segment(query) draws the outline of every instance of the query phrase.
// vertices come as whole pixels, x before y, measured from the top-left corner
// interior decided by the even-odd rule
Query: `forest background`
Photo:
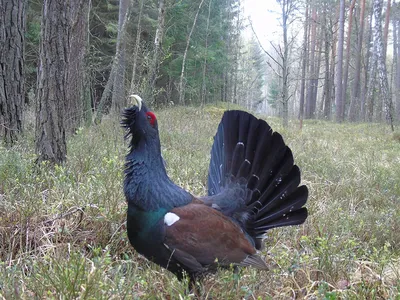
[[[272,231],[267,242],[266,258],[273,267],[267,274],[245,269],[239,275],[223,270],[202,285],[202,296],[212,295],[217,298],[320,297],[330,299],[341,297],[397,299],[399,295],[400,195],[400,134],[397,128],[400,121],[400,4],[393,0],[272,0],[270,8],[263,2],[258,13],[265,13],[266,36],[259,23],[248,17],[249,2],[257,9],[257,1],[223,0],[118,0],[0,0],[0,270],[0,294],[4,299],[39,297],[89,298],[160,297],[193,297],[185,292],[185,285],[137,255],[127,242],[124,222],[126,209],[121,188],[126,147],[119,124],[120,112],[128,103],[128,94],[139,94],[156,112],[160,125],[163,153],[168,163],[168,172],[173,180],[195,194],[205,194],[209,152],[218,122],[224,109],[239,108],[257,113],[283,134],[303,172],[303,180],[310,188],[310,218],[302,227]]]

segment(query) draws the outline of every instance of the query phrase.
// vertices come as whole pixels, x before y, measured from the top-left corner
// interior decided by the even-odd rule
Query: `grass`
[[[125,222],[126,205],[122,190],[124,156],[127,150],[116,118],[108,118],[101,125],[80,129],[68,142],[68,163],[51,170],[45,163],[39,168],[34,166],[34,150],[33,135],[28,131],[22,141],[12,149],[0,148],[0,299],[190,299],[195,296],[185,293],[186,283],[177,281],[172,274],[150,263],[134,251],[127,240]],[[305,121],[301,132],[296,121],[291,122],[286,130],[282,128],[278,119],[267,118],[273,129],[280,132],[293,151],[296,163],[301,167],[303,183],[309,187],[310,195],[308,205],[310,216],[303,226],[271,230],[263,254],[271,269],[264,273],[247,267],[236,274],[229,270],[222,270],[206,279],[200,287],[203,299],[209,296],[215,299],[273,299],[301,298],[318,299],[400,299],[400,146],[399,133],[392,134],[381,124],[337,124],[321,121]],[[224,106],[200,109],[176,107],[157,111],[163,147],[163,155],[167,162],[169,175],[178,184],[196,195],[205,194],[210,147]]]

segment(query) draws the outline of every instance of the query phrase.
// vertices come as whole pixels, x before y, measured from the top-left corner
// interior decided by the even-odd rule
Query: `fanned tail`
[[[225,112],[215,137],[211,152],[211,158],[208,177],[209,198],[204,201],[211,203],[224,213],[236,219],[253,239],[257,248],[261,249],[261,242],[267,230],[277,227],[302,224],[307,219],[307,210],[304,206],[308,196],[308,190],[306,186],[300,186],[300,170],[294,163],[293,155],[289,147],[285,145],[282,137],[278,132],[273,132],[271,128],[264,120],[258,119],[249,113],[234,110]]]

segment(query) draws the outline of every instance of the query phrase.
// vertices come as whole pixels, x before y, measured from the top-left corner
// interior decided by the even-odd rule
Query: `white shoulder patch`
[[[180,217],[177,215],[173,213],[169,212],[164,216],[164,222],[167,226],[171,226],[175,223],[180,220]]]

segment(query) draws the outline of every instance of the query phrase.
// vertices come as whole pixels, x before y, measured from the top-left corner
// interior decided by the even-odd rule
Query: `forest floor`
[[[35,167],[33,124],[28,125],[24,139],[11,149],[0,148],[0,299],[191,299],[195,296],[186,292],[186,282],[180,282],[170,273],[156,266],[137,254],[127,240],[125,223],[126,205],[122,190],[124,162],[127,146],[117,119],[108,117],[99,125],[81,129],[68,140],[68,162],[51,170],[45,163],[39,168]],[[237,275],[226,269],[206,278],[199,288],[203,298],[222,299],[284,299],[297,298],[320,299],[400,299],[400,133],[392,134],[384,124],[338,124],[315,120],[305,121],[301,132],[297,120],[290,122],[288,129],[283,129],[278,118],[266,118],[273,129],[280,132],[294,153],[295,161],[302,171],[302,180],[309,188],[309,216],[305,225],[271,230],[262,254],[270,267],[270,271],[259,271],[244,267]],[[156,111],[162,140],[162,150],[170,177],[179,185],[197,195],[205,195],[210,149],[224,107],[214,106],[201,109],[178,107]]]

